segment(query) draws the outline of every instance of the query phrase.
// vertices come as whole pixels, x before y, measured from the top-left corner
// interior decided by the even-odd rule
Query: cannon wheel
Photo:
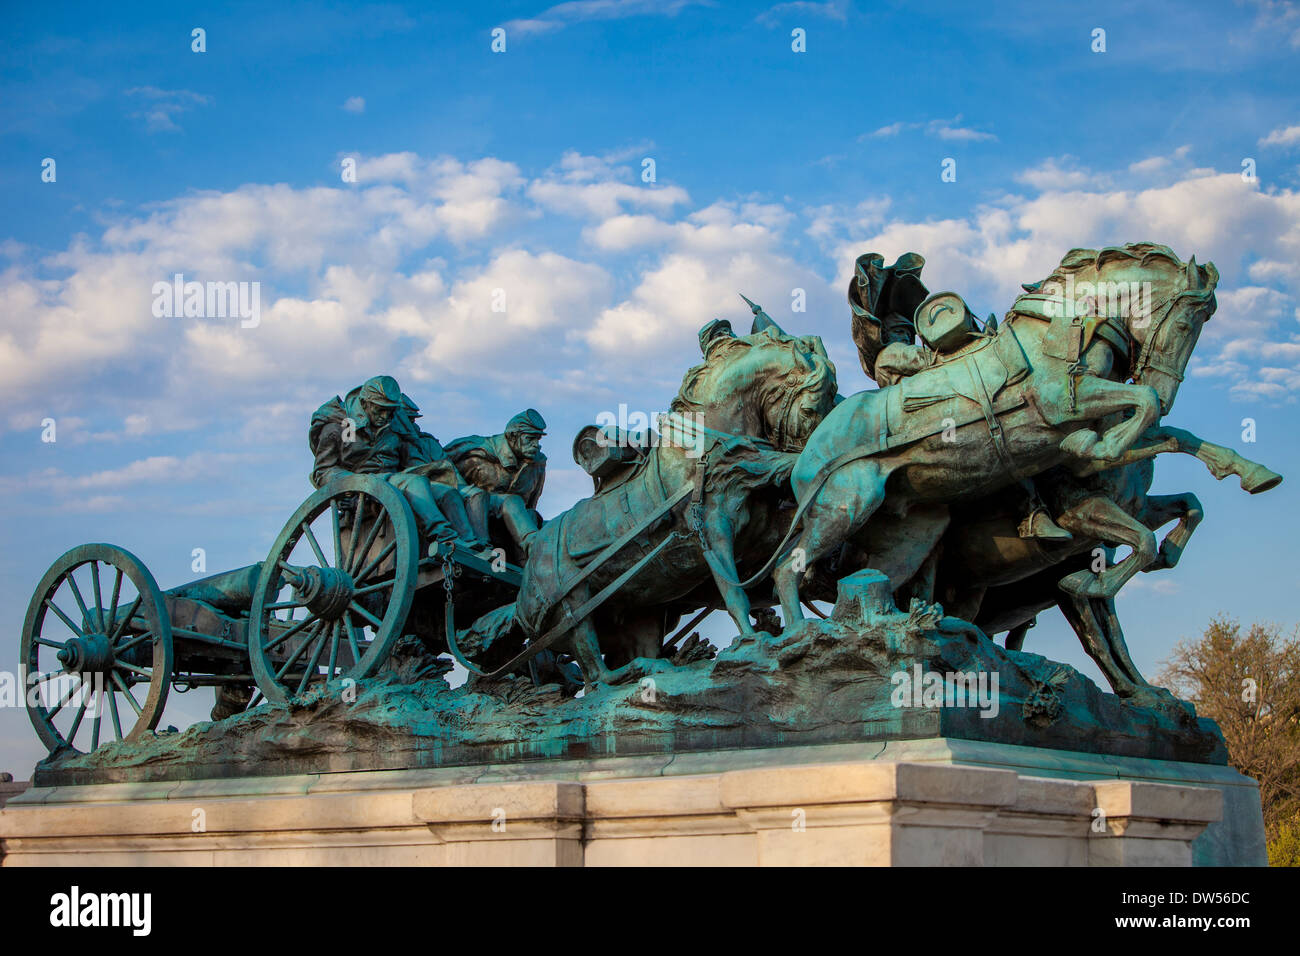
[[[109,544],[88,544],[72,549],[55,561],[40,582],[26,612],[20,647],[27,711],[37,732],[50,751],[91,752],[110,739],[135,740],[156,727],[166,703],[173,669],[173,647],[170,621],[163,598],[151,573],[133,554]],[[135,688],[147,685],[144,702],[137,699]]]
[[[361,679],[375,673],[404,629],[415,591],[420,554],[417,526],[409,504],[396,488],[375,475],[350,475],[328,484],[309,497],[291,517],[271,548],[253,595],[248,629],[251,670],[263,697],[279,703],[306,691],[314,681],[344,678]]]

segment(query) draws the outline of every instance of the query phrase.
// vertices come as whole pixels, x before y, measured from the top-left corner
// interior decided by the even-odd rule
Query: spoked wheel
[[[358,679],[374,675],[404,628],[415,590],[420,554],[416,523],[408,502],[396,488],[375,475],[350,475],[326,485],[310,496],[284,526],[265,563],[253,597],[248,633],[251,668],[262,697],[279,703],[308,690],[314,682],[347,677]]]
[[[134,740],[156,727],[165,706],[172,674],[173,650],[170,620],[154,577],[133,554],[108,544],[87,544],[67,552],[50,567],[38,586],[26,613],[20,651],[27,710],[37,732],[51,752],[67,749],[90,753],[109,740]]]

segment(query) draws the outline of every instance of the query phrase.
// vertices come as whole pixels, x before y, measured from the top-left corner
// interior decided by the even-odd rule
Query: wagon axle
[[[113,669],[116,662],[113,647],[107,634],[101,633],[87,633],[81,636],[71,637],[55,655],[67,673],[106,673]]]
[[[304,603],[309,612],[326,620],[338,620],[348,608],[355,594],[353,578],[341,568],[308,566],[287,571],[285,576],[294,590],[295,601]]]

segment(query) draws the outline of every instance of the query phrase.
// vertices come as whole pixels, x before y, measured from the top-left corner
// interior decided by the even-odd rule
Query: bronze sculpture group
[[[941,604],[983,639],[1006,631],[1005,648],[1017,651],[1038,612],[1058,607],[1121,699],[1166,706],[1173,698],[1144,680],[1128,653],[1113,599],[1134,573],[1174,567],[1202,514],[1195,496],[1149,494],[1157,454],[1194,454],[1218,479],[1234,473],[1251,494],[1273,488],[1282,477],[1222,447],[1165,425],[1202,326],[1214,314],[1217,271],[1152,243],[1069,252],[1047,279],[1027,285],[1001,321],[978,322],[959,295],[925,289],[920,255],[908,254],[889,267],[874,253],[859,258],[849,292],[851,331],[863,368],[881,387],[844,397],[820,337],[788,334],[757,305],[747,336],[714,319],[700,331],[701,355],[651,436],[589,425],[574,440],[574,459],[593,477],[593,494],[546,521],[536,511],[545,476],[544,419],[532,408],[518,414],[499,435],[462,437],[444,446],[417,424],[421,412],[392,377],[380,375],[321,406],[309,421],[315,492],[289,520],[264,562],[162,593],[130,554],[98,544],[70,551],[45,575],[24,624],[23,660],[38,682],[76,671],[102,671],[111,704],[120,694],[137,719],[127,731],[113,709],[115,736],[134,740],[157,725],[169,682],[217,687],[220,718],[266,699],[284,702],[335,679],[361,680],[378,672],[402,638],[415,638],[431,656],[449,652],[481,687],[519,678],[590,692],[710,658],[714,649],[687,633],[711,610],[726,610],[743,641],[788,641],[818,602],[835,601],[837,581],[869,568],[884,575],[900,610]],[[86,704],[70,730],[55,723],[63,702],[44,694],[28,712],[52,751],[73,749]],[[73,572],[89,564],[94,596],[86,600]],[[1176,526],[1157,544],[1154,532],[1172,520]],[[101,567],[115,577],[109,602]],[[73,635],[55,637],[56,619]],[[131,692],[149,686],[143,705]]]

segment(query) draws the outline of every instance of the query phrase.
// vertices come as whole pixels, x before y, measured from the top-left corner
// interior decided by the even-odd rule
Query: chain
[[[1077,411],[1077,399],[1076,394],[1078,378],[1085,374],[1088,374],[1089,370],[1085,360],[1081,358],[1077,361],[1068,364],[1066,371],[1067,379],[1067,391],[1069,406],[1069,410],[1072,414]]]
[[[697,468],[701,472],[700,483],[700,500],[691,504],[685,515],[688,534],[675,533],[680,537],[684,538],[697,537],[701,546],[706,551],[711,550],[705,533],[704,510],[703,498],[704,494],[703,482],[709,466],[710,450],[702,455],[697,464]]]
[[[450,603],[454,601],[454,579],[461,571],[454,561],[448,556],[444,555],[442,559],[442,565],[444,577],[442,582],[446,595],[446,600]]]

